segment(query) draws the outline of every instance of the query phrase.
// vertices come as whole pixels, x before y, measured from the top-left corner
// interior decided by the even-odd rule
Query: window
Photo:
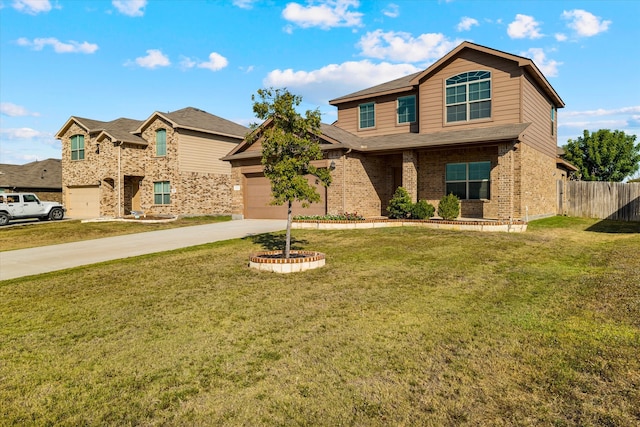
[[[367,103],[359,105],[359,124],[360,129],[370,128],[375,127],[375,103]]]
[[[551,125],[551,134],[553,137],[555,130],[555,126],[556,108],[553,106],[552,106],[550,111]]]
[[[25,203],[32,202],[30,203],[37,202],[37,200],[35,196],[30,194],[24,194],[23,196],[23,200]]]
[[[460,163],[446,164],[446,194],[452,193],[462,200],[471,199],[490,199],[490,178],[491,164],[488,160],[482,162]]]
[[[397,101],[398,105],[397,113],[398,115],[398,123],[412,123],[416,121],[416,98],[413,94],[412,96],[399,97]]]
[[[170,181],[162,181],[160,182],[154,182],[154,204],[170,204]]]
[[[463,73],[446,80],[446,119],[447,123],[487,118],[491,117],[491,73],[488,71],[473,71],[471,72]]]
[[[84,160],[85,156],[84,135],[75,135],[71,137],[71,160]]]
[[[166,154],[166,130],[164,129],[158,129],[156,132],[156,155],[159,156],[165,156]]]

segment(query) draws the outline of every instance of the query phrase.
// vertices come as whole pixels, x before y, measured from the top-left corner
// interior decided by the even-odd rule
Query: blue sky
[[[53,137],[71,115],[106,121],[122,117],[144,120],[155,111],[173,111],[190,105],[245,125],[256,121],[252,111],[251,95],[263,87],[285,87],[304,98],[304,108],[319,108],[326,124],[336,120],[336,111],[327,100],[424,69],[465,40],[533,59],[567,105],[559,113],[558,145],[581,135],[583,130],[616,129],[640,136],[640,84],[635,74],[640,68],[640,1],[604,1],[356,0],[281,1],[265,0],[0,0],[0,163],[19,164],[61,156],[60,142]]]

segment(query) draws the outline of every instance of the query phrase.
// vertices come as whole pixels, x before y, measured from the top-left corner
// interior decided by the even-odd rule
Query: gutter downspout
[[[117,218],[121,218],[121,191],[122,191],[121,187],[122,183],[121,170],[121,159],[122,143],[121,141],[118,145],[118,201]]]

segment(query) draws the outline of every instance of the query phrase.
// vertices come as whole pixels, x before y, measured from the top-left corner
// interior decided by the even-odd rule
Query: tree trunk
[[[291,236],[292,214],[292,202],[288,200],[288,214],[287,219],[286,240],[284,254],[285,259],[289,259],[290,258]]]

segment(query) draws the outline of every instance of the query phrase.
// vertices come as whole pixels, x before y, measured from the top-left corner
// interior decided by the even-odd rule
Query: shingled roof
[[[243,138],[250,131],[246,127],[231,121],[214,115],[202,110],[192,107],[188,107],[183,109],[168,113],[156,112],[138,126],[133,133],[141,133],[146,126],[154,120],[156,116],[161,117],[170,122],[175,128],[179,128],[208,133],[239,138]]]
[[[37,189],[56,189],[60,190],[62,187],[62,172],[60,159],[48,159],[46,160],[33,162],[22,165],[0,164],[0,188]]]

